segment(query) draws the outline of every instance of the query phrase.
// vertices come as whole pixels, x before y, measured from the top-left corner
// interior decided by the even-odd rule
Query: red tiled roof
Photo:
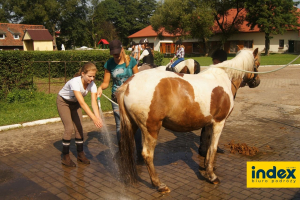
[[[108,44],[110,43],[106,40],[104,39],[100,39],[102,40],[99,40],[98,44],[100,44],[102,42],[104,44]]]
[[[53,39],[53,38],[49,32],[48,29],[36,29],[34,30],[26,30],[29,35],[31,39],[31,40],[36,41],[52,41]]]
[[[158,35],[152,28],[151,24],[150,26],[147,27],[127,37],[129,38],[148,37],[157,37]],[[254,32],[259,32],[259,29],[256,25],[253,30],[250,30],[250,27],[247,26],[248,21],[244,21],[243,24],[241,24],[239,28],[239,32],[249,33]],[[228,16],[226,17],[227,23],[231,23],[233,20],[237,12],[237,9],[231,9],[229,10],[228,11]],[[215,22],[213,27],[213,32],[216,33],[221,33],[221,30],[218,25],[217,22]],[[239,14],[240,17],[246,17],[247,12],[245,11],[247,10],[242,10]],[[175,36],[168,33],[164,32],[163,32],[163,36],[173,37]],[[297,9],[297,12],[300,12],[300,9]],[[299,24],[300,24],[300,17],[298,20]],[[300,26],[296,29],[300,30]],[[219,21],[222,23],[222,20]],[[180,35],[175,35],[178,36]]]
[[[244,20],[243,24],[242,24],[237,28],[239,28],[239,32],[259,32],[259,29],[256,25],[253,30],[250,30],[250,26],[249,28],[247,25],[248,22]],[[235,17],[237,13],[237,9],[229,9],[228,11],[228,15],[227,15],[225,23],[230,24],[231,24]],[[216,33],[222,33],[222,32],[218,25],[216,21],[215,22],[213,28],[213,32]],[[245,18],[247,13],[245,9],[244,8],[241,12],[240,10],[238,17],[240,17]],[[224,20],[219,20],[220,23],[224,22],[222,21]]]
[[[146,37],[155,37],[159,35],[153,30],[153,29],[151,25],[150,25],[145,28],[127,37],[129,38]],[[167,37],[174,37],[174,35],[167,32],[163,30],[162,32],[162,36]],[[177,36],[181,35],[179,34],[175,35]]]
[[[0,32],[1,34],[5,34],[5,39],[0,39],[0,47],[3,46],[19,46],[23,47],[23,43],[22,39],[24,35],[25,30],[28,29],[44,29],[46,28],[42,25],[35,25],[19,24],[1,23],[0,24]],[[19,39],[14,39],[14,35],[12,34],[19,34]]]

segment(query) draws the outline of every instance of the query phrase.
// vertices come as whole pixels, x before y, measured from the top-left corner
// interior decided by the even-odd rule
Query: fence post
[[[51,79],[50,68],[50,61],[48,61],[49,69],[49,95],[50,93],[50,86],[51,82],[50,84]]]
[[[65,64],[65,84],[66,82],[66,61],[64,62]]]

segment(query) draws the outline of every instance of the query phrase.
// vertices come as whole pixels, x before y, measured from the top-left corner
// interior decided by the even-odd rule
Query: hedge
[[[96,79],[102,81],[104,73],[103,65],[111,56],[108,50],[89,50],[85,51],[0,51],[0,100],[6,97],[9,91],[16,89],[24,89],[28,90],[34,88],[33,77],[44,78],[49,78],[49,62],[44,61],[50,61],[50,78],[68,77],[73,77],[74,75],[84,63],[83,61],[90,61],[95,63],[98,69]],[[163,54],[155,51],[154,56],[156,65],[161,66],[163,59]],[[125,51],[129,56],[130,52]],[[55,61],[63,61],[61,62],[53,62]]]

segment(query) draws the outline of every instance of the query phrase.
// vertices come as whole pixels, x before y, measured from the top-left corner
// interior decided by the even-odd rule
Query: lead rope
[[[233,69],[244,72],[248,73],[257,74],[265,74],[274,72],[282,69],[288,66],[298,59],[300,56],[299,54],[297,57],[287,64],[280,68],[274,70],[263,72],[256,72],[244,70],[234,68],[230,67],[218,67],[221,68],[228,68]],[[117,103],[113,101],[108,97],[104,94],[101,94],[112,103],[116,105],[118,105]],[[210,65],[212,66],[208,66],[211,67],[217,67],[213,65]],[[233,85],[236,87],[234,84]],[[169,62],[168,64],[170,64]]]
[[[116,105],[119,105],[117,103],[112,100],[104,94],[102,92],[102,95],[112,103]]]
[[[274,70],[263,72],[256,72],[244,70],[231,67],[223,66],[216,66],[212,65],[208,67],[210,68],[211,67],[226,68],[234,69],[240,71],[248,73],[257,74],[265,74],[277,71],[282,69],[288,66],[300,57],[300,56],[299,54],[296,58],[289,63],[280,68]]]

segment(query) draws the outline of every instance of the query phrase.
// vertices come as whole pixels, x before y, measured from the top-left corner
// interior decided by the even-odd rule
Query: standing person
[[[137,62],[138,63],[140,57],[141,45],[136,43],[134,50],[134,55],[131,57],[135,58],[135,59]]]
[[[185,50],[184,44],[183,46],[181,40],[177,40],[179,41],[176,41],[176,46],[177,50],[175,55],[174,56],[170,61],[172,63],[171,68],[173,72],[174,71],[175,71],[174,67],[180,62],[184,60]],[[173,64],[172,61],[173,63],[173,60],[177,57],[178,58]]]
[[[213,66],[219,63],[221,63],[227,60],[227,53],[222,49],[217,49],[212,55]],[[205,132],[205,127],[203,127],[201,131],[200,139],[200,143],[199,147],[198,152],[201,156],[206,157],[207,150],[202,148],[201,147],[204,141],[203,140],[207,137],[203,136],[208,133]],[[217,149],[217,153],[224,153],[225,151],[218,146]]]
[[[135,50],[136,44],[134,41],[130,42],[131,50],[132,48],[130,56],[133,57],[134,57],[135,53]]]
[[[114,56],[105,63],[104,67],[105,69],[103,82],[98,89],[98,96],[101,96],[104,89],[106,89],[109,85],[110,79],[111,77],[113,81],[112,90],[112,95],[111,97],[113,101],[117,103],[117,100],[115,94],[116,91],[129,77],[138,72],[137,64],[135,59],[125,54],[122,44],[119,40],[113,40],[109,45],[110,50],[110,54]],[[117,140],[120,141],[120,121],[119,106],[113,103],[112,102],[112,106],[115,119],[116,125]],[[136,140],[136,146],[139,151],[141,147],[141,134],[135,134]]]
[[[140,55],[139,60],[143,60],[143,65],[146,64],[151,66],[152,68],[155,67],[154,62],[154,55],[153,51],[148,45],[149,42],[148,42],[147,38],[144,38],[140,40],[141,47],[143,50],[142,54]]]
[[[76,165],[71,159],[69,155],[69,151],[70,143],[73,131],[75,130],[75,141],[77,148],[77,160],[85,164],[90,164],[90,161],[86,157],[83,151],[83,138],[82,115],[81,107],[93,121],[96,127],[101,128],[102,126],[102,119],[100,118],[99,111],[96,100],[97,96],[97,88],[94,82],[95,77],[97,70],[96,66],[90,62],[85,64],[73,78],[67,82],[64,86],[59,92],[57,96],[57,109],[64,126],[64,133],[62,141],[63,146],[62,153],[63,153],[62,164],[71,167],[76,167]],[[93,112],[91,110],[84,100],[84,95],[85,97],[90,90],[91,94],[91,101]]]

